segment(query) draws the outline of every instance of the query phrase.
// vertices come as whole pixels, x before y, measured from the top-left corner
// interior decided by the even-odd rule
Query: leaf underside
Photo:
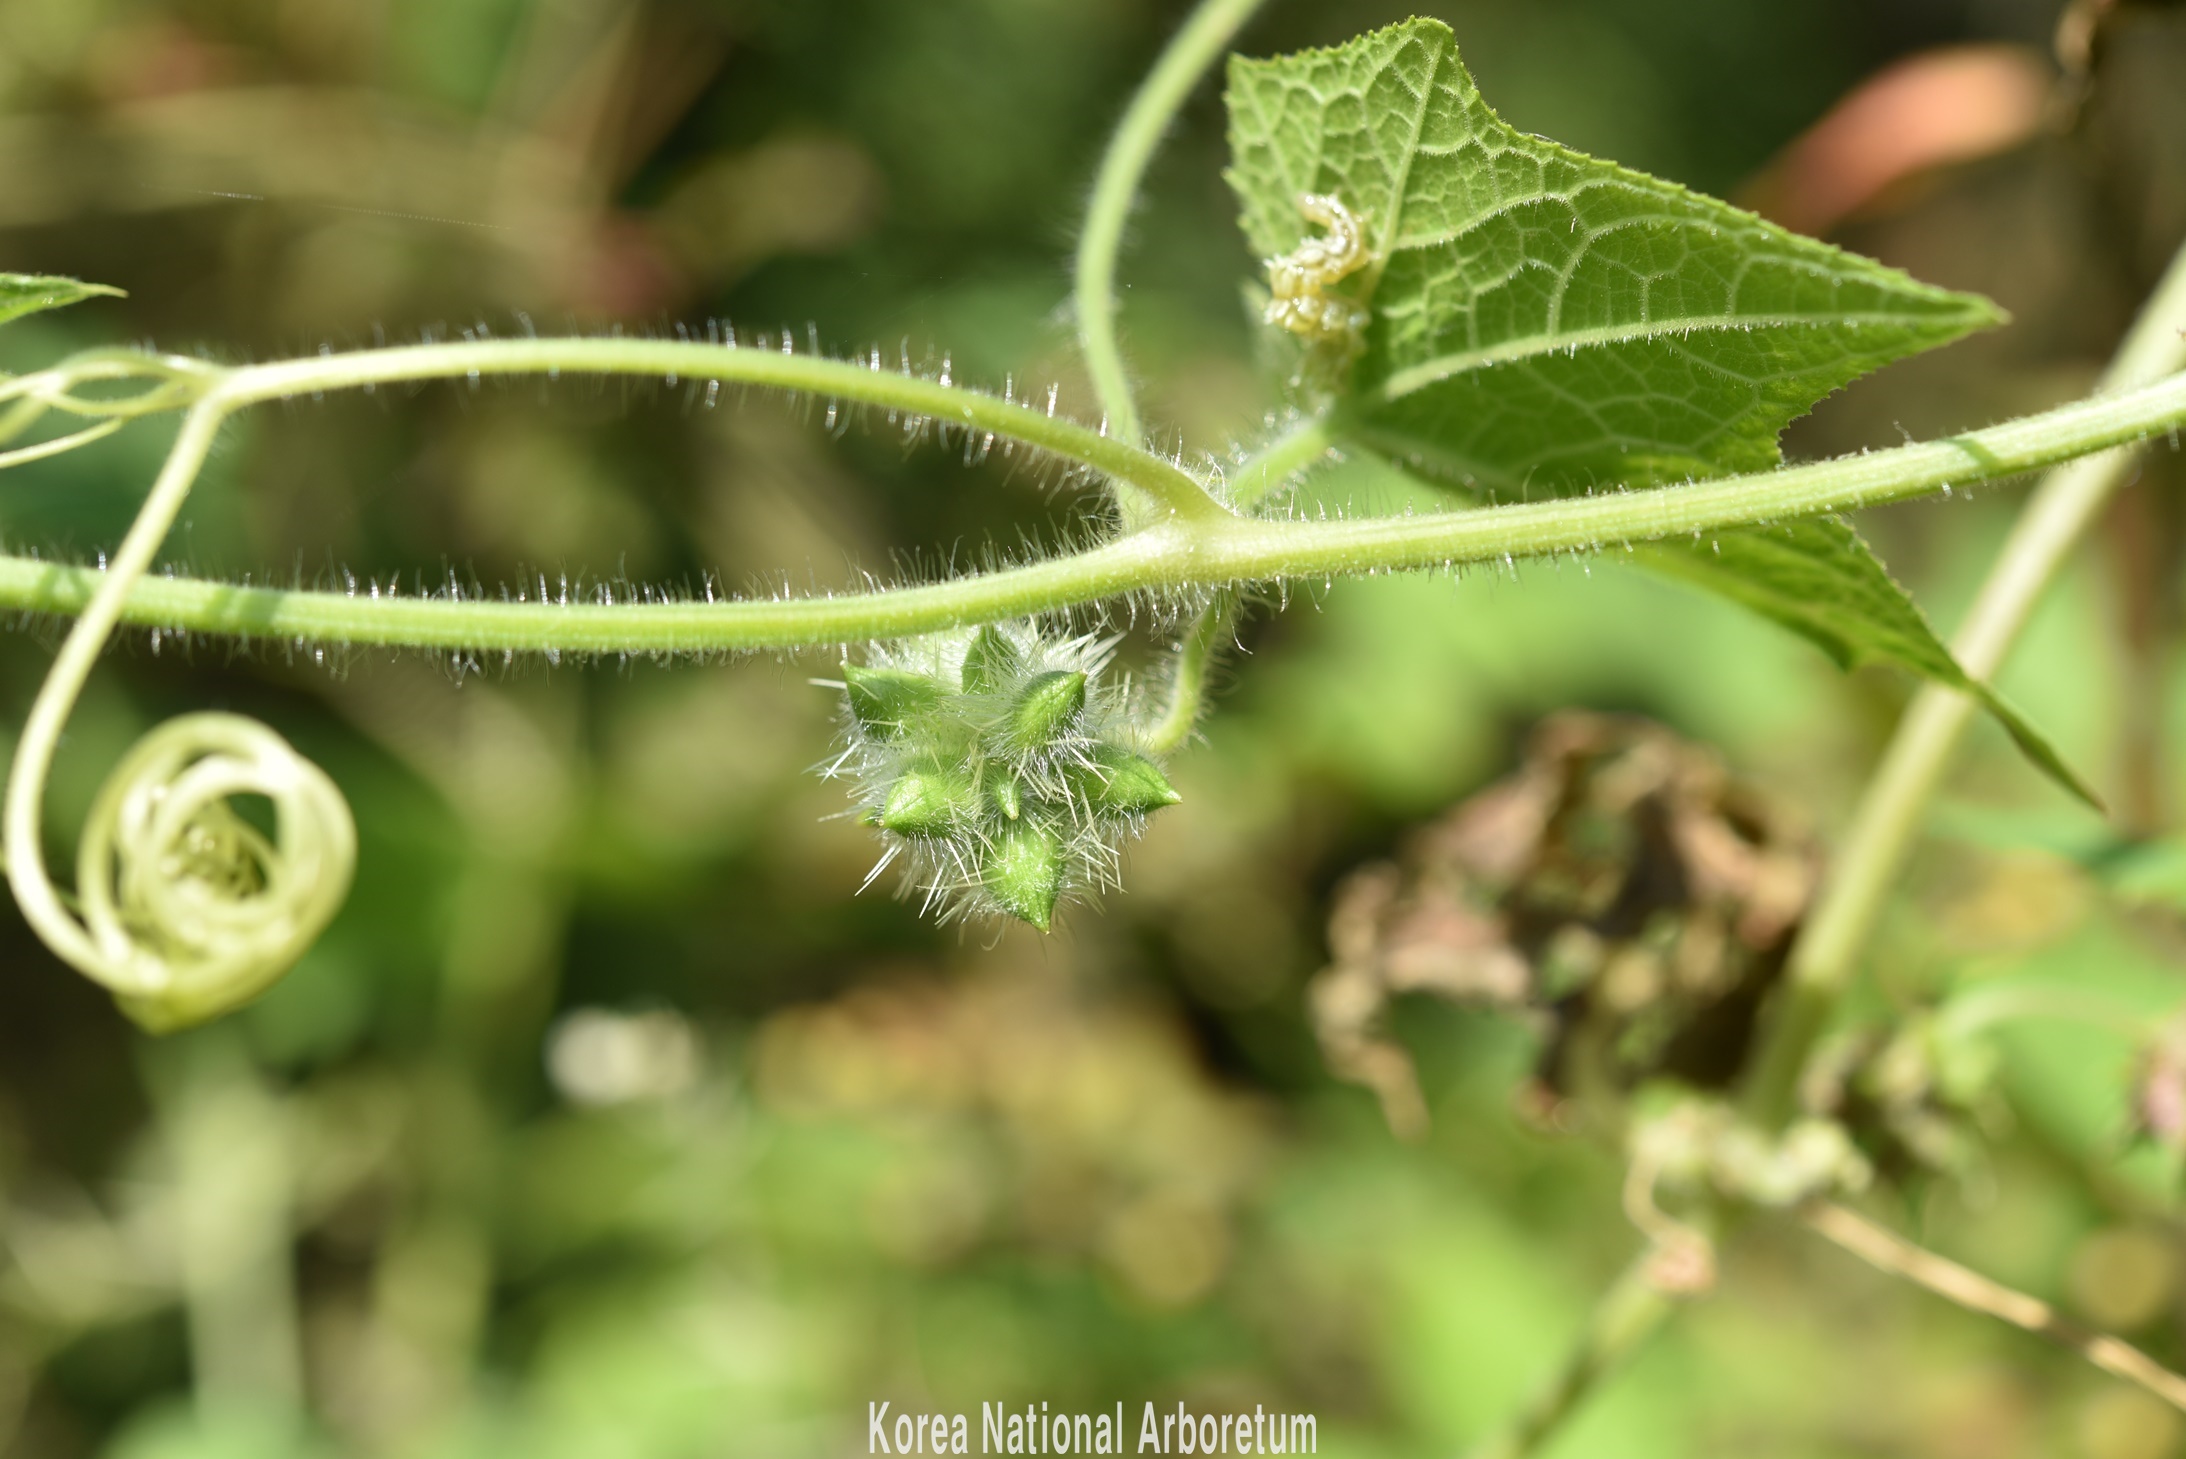
[[[1311,230],[1298,205],[1301,194],[1333,194],[1363,222],[1374,262],[1327,290],[1369,313],[1332,417],[1345,435],[1494,501],[1561,496],[1612,486],[1648,487],[1777,467],[1781,430],[1825,396],[1878,367],[2003,321],[1990,301],[1934,287],[1685,189],[1516,131],[1492,113],[1461,64],[1453,32],[1439,21],[1415,19],[1332,49],[1230,64],[1228,100],[1235,189],[1248,242],[1265,258],[1292,252]],[[1912,601],[1848,525],[1832,518],[1648,549],[1649,566],[1722,593],[1810,639],[1843,664],[1882,658],[1980,697],[2037,765],[2084,799],[2087,789],[2017,714],[1963,672]]]
[[[1922,612],[1847,522],[1835,516],[1805,519],[1739,533],[1726,533],[1710,544],[1660,543],[1641,548],[1641,561],[1656,572],[1712,590],[1807,638],[1847,670],[1865,662],[1894,662],[1948,687],[1973,695],[2001,724],[2028,760],[2073,794],[2098,810],[2102,801],[2020,713],[1992,689],[1969,676],[1936,635]]]
[[[123,291],[107,286],[87,283],[67,278],[0,273],[0,326],[29,314],[66,306],[99,295],[118,296]]]

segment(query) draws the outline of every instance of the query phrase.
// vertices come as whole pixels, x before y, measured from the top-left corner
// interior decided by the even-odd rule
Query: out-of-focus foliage
[[[1615,1162],[1513,1115],[1535,1041],[1494,1016],[1398,1002],[1391,1026],[1416,1063],[1432,1132],[1407,1146],[1321,1064],[1303,1007],[1333,884],[1443,806],[1508,773],[1530,722],[1563,705],[1646,713],[1699,741],[1829,835],[1888,725],[1899,681],[1853,675],[1734,609],[1600,562],[1348,585],[1247,625],[1247,656],[1105,911],[1072,913],[1054,937],[935,930],[861,880],[871,848],[811,768],[832,734],[827,662],[451,668],[413,655],[338,664],[135,638],[109,657],[62,747],[51,822],[67,829],[141,729],[185,708],[262,716],[343,784],[359,815],[361,862],[350,906],[288,983],[218,1028],[150,1042],[0,916],[0,1444],[25,1457],[338,1454],[831,1455],[860,1451],[866,1404],[1175,1402],[1315,1410],[1326,1453],[1442,1454],[1493,1427],[1539,1384],[1636,1240],[1617,1211]],[[827,346],[948,353],[961,378],[1058,383],[1077,405],[1060,261],[1107,128],[1183,7],[1139,0],[0,0],[0,268],[100,279],[130,292],[8,327],[0,367],[120,338],[250,357],[466,329],[812,327]],[[845,585],[857,570],[931,569],[1068,518],[1041,483],[758,403],[559,383],[309,401],[252,415],[226,438],[171,549],[193,569],[307,581],[571,578]],[[1874,961],[1867,1014],[2015,987],[2153,1018],[2175,1005],[2186,938],[2173,795],[2174,459],[2158,453],[2109,540],[2052,600],[2004,682],[2149,839],[2127,848],[1983,732]],[[2186,225],[2177,5],[2117,5],[2009,151],[1896,180],[1845,217],[1835,237],[1927,279],[1997,297],[2018,324],[1857,387],[1793,430],[1793,455],[1891,443],[2077,394]],[[2064,1359],[1778,1232],[1733,1245],[1721,1284],[1587,1410],[1559,1454],[2161,1455],[2178,1444],[2176,1420]],[[1441,5],[1487,98],[1516,125],[1713,192],[1788,186],[1783,147],[1877,69],[1918,47],[1981,38],[2043,69],[2057,6],[2030,0],[1473,0]],[[2176,1155],[2132,1135],[2150,1055],[2113,1021],[2000,1023],[1980,1043],[1998,1071],[1976,1162],[1904,1187],[1908,1222],[1934,1245],[2179,1359]],[[1213,93],[1197,98],[1157,167],[1126,268],[1125,334],[1162,431],[1197,450],[1251,437],[1272,401],[1254,375]],[[154,428],[9,474],[0,521],[9,544],[87,558],[118,538],[164,446]],[[1862,526],[1946,625],[1988,561],[2017,493],[1871,515]],[[1244,43],[1259,54],[1342,40],[1408,7],[1273,0]],[[34,624],[0,644],[0,727],[20,724],[51,642]],[[1392,506],[1397,487],[1354,464],[1317,493]]]

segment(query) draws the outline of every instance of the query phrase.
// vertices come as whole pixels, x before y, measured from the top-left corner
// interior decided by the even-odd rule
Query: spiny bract
[[[861,819],[879,829],[889,844],[873,875],[907,857],[913,887],[944,917],[1006,914],[1048,931],[1059,902],[1117,886],[1121,842],[1141,829],[1146,815],[1180,799],[1156,763],[1138,750],[1127,688],[1103,680],[1115,639],[1048,636],[1031,624],[1004,624],[873,647],[864,663],[843,665],[846,745],[827,773],[853,780]]]

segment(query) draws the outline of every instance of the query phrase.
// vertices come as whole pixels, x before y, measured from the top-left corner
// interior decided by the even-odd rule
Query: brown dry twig
[[[1802,1218],[1812,1230],[1882,1270],[1911,1281],[1966,1309],[1992,1316],[2072,1350],[2098,1368],[2142,1388],[2182,1410],[2186,1410],[2186,1379],[2119,1338],[2080,1325],[2039,1299],[2004,1286],[1910,1242],[1841,1204],[1825,1201],[1806,1208]]]

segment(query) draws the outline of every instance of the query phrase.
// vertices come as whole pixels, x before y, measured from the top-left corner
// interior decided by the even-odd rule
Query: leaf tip
[[[66,307],[96,296],[126,297],[126,291],[114,286],[81,281],[67,277],[0,273],[0,325],[30,314]]]

